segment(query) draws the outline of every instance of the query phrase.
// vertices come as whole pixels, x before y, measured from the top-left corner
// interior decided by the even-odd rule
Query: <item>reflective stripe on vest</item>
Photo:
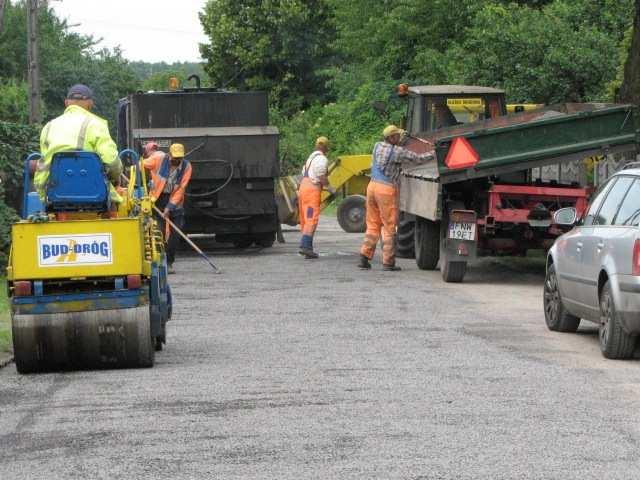
[[[76,145],[76,149],[79,150],[83,150],[86,137],[86,132],[90,122],[91,122],[91,117],[87,116],[83,122],[80,129]]]
[[[84,150],[84,146],[86,138],[86,133],[92,118],[88,116],[83,120],[79,131],[76,143],[76,150]],[[41,172],[50,170],[50,163],[45,163],[45,156],[41,156],[38,161],[37,166],[37,171]],[[48,122],[44,129],[44,137],[43,144],[46,149],[50,148],[49,147],[49,136],[51,124],[52,123]]]

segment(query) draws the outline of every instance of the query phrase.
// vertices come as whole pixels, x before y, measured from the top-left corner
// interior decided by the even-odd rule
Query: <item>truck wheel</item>
[[[233,234],[229,236],[229,241],[233,244],[234,248],[239,249],[246,249],[252,246],[254,242],[254,238],[252,236],[244,234]]]
[[[442,277],[445,282],[450,283],[458,283],[462,282],[466,273],[467,262],[452,261],[444,260],[442,268]]]
[[[546,324],[549,330],[563,332],[569,332],[573,333],[577,331],[581,319],[573,315],[568,312],[563,305],[558,286],[556,273],[554,264],[550,264],[547,270],[544,287],[543,299],[545,318]]]
[[[612,359],[624,359],[631,358],[635,349],[636,337],[626,333],[621,326],[620,319],[615,307],[609,281],[607,281],[603,288],[600,301],[600,316],[599,341],[602,354],[607,358]]]
[[[272,247],[275,241],[275,234],[274,232],[270,232],[268,233],[264,233],[256,236],[255,239],[255,243],[259,246],[263,248],[268,248]]]
[[[396,256],[400,258],[415,258],[415,222],[412,217],[408,216],[405,212],[400,212],[397,232],[396,241]]]
[[[366,197],[362,195],[350,195],[343,200],[338,207],[337,212],[337,218],[340,225],[343,230],[348,233],[363,233],[366,229]]]
[[[415,226],[415,257],[417,266],[423,270],[433,270],[437,267],[440,251],[440,227],[439,222],[428,220],[421,217],[416,217]]]

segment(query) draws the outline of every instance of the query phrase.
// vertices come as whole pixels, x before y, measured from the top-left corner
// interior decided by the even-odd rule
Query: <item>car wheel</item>
[[[610,282],[608,280],[603,287],[600,299],[600,315],[599,338],[600,347],[603,355],[607,358],[612,359],[624,359],[631,358],[635,349],[636,337],[626,333],[622,328],[619,316],[616,310],[611,290]]]
[[[563,304],[558,285],[555,269],[555,264],[550,264],[547,270],[544,286],[543,300],[545,317],[546,324],[549,330],[561,332],[576,332],[580,323],[580,318],[569,313],[565,308]]]

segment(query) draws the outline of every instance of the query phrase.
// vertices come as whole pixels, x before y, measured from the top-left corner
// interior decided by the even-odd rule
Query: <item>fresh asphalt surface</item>
[[[316,242],[322,258],[313,262],[296,255],[298,232],[286,232],[287,243],[267,250],[212,252],[225,274],[216,277],[197,256],[182,257],[177,264],[178,274],[171,277],[175,299],[174,318],[168,329],[169,342],[153,369],[80,372],[18,376],[14,364],[0,370],[0,479],[239,479],[342,479],[346,478],[411,479],[631,479],[640,477],[640,366],[637,361],[607,361],[600,356],[595,327],[583,324],[579,334],[554,334],[544,327],[541,297],[543,274],[540,262],[518,262],[515,267],[489,259],[470,269],[465,284],[444,284],[438,272],[420,272],[412,260],[401,260],[402,273],[381,272],[378,258],[371,272],[355,269],[361,235],[344,234],[332,218],[323,217]]]

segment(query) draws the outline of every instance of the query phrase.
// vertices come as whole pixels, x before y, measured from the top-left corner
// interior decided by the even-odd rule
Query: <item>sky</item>
[[[67,19],[69,25],[75,25],[72,30],[79,33],[91,35],[102,40],[99,46],[112,48],[119,45],[122,49],[124,57],[130,60],[143,60],[149,62],[201,61],[198,45],[207,41],[199,21],[198,15],[207,1],[205,0],[50,0],[49,5],[60,18]]]

